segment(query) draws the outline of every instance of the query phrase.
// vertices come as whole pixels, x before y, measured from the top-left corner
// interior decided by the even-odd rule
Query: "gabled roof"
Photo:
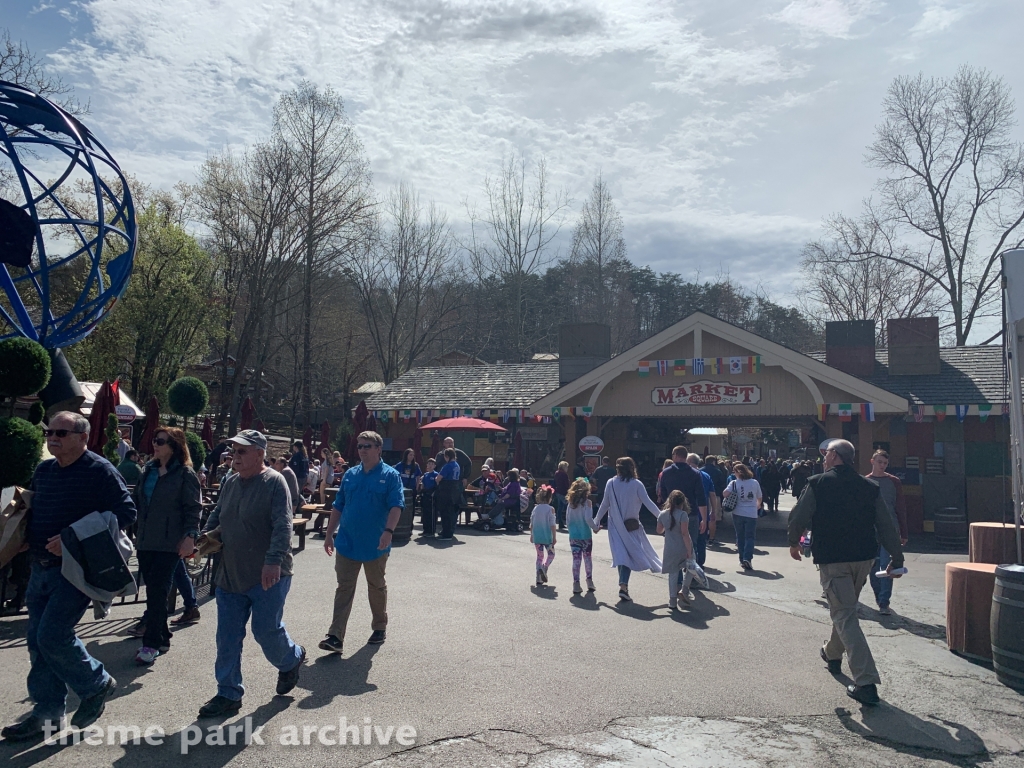
[[[730,323],[698,311],[599,366],[588,373],[558,389],[534,404],[534,412],[540,412],[593,388],[589,405],[594,405],[605,384],[621,374],[635,369],[638,361],[650,358],[670,343],[699,329],[758,353],[766,366],[779,366],[799,378],[810,391],[816,402],[825,402],[812,378],[840,389],[866,402],[874,403],[878,412],[904,412],[907,408],[906,400],[900,395],[872,383],[830,367],[822,361],[795,351]]]
[[[366,400],[367,409],[376,410],[448,409],[454,408],[477,409],[511,409],[528,408],[530,404],[558,388],[559,367],[557,362],[532,362],[534,363],[432,367],[412,369]]]
[[[934,375],[890,376],[888,369],[888,349],[875,349],[876,364],[874,374],[864,380],[906,398],[911,405],[964,405],[1008,402],[1004,388],[1003,367],[1003,351],[1001,346],[966,346],[940,349],[940,374]],[[825,352],[809,353],[815,359],[825,361]]]

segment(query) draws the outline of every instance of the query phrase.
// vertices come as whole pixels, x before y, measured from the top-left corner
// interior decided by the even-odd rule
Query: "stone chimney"
[[[873,375],[875,366],[875,322],[871,320],[853,320],[855,321],[826,322],[826,362],[829,366],[858,377],[869,377]]]
[[[888,347],[888,375],[936,375],[940,373],[939,336],[939,324],[937,316],[916,318],[890,319],[887,323]]]
[[[610,325],[598,323],[580,323],[578,324],[564,324],[559,327],[558,340],[559,364],[559,386],[563,386],[594,369],[610,359]]]

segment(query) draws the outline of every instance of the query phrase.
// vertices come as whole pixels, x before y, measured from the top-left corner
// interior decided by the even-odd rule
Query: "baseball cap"
[[[241,430],[236,436],[229,438],[227,442],[256,447],[265,450],[267,446],[267,439],[262,433],[256,430]]]

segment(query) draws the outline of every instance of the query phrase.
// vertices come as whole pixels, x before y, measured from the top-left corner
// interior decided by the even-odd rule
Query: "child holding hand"
[[[536,555],[536,585],[540,586],[548,581],[547,573],[549,567],[555,556],[554,546],[556,542],[556,521],[555,510],[550,504],[553,494],[553,487],[545,485],[536,491],[536,504],[532,513],[530,522],[531,542],[535,545]]]
[[[569,541],[572,553],[573,594],[577,595],[582,594],[580,579],[581,562],[585,567],[588,593],[594,591],[592,556],[593,544],[593,533],[600,529],[595,527],[592,503],[589,498],[590,484],[585,478],[579,478],[572,483],[567,494],[566,522],[569,534]]]

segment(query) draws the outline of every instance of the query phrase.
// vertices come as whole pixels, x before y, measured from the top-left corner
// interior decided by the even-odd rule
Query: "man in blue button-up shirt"
[[[357,437],[357,449],[362,462],[344,473],[331,513],[324,548],[328,555],[335,555],[335,567],[338,583],[334,605],[333,620],[326,638],[318,645],[321,649],[341,654],[347,624],[351,611],[360,570],[366,574],[372,618],[370,644],[380,644],[386,640],[387,612],[387,591],[385,571],[393,534],[405,502],[403,485],[398,471],[380,461],[383,441],[379,433],[367,431]]]

